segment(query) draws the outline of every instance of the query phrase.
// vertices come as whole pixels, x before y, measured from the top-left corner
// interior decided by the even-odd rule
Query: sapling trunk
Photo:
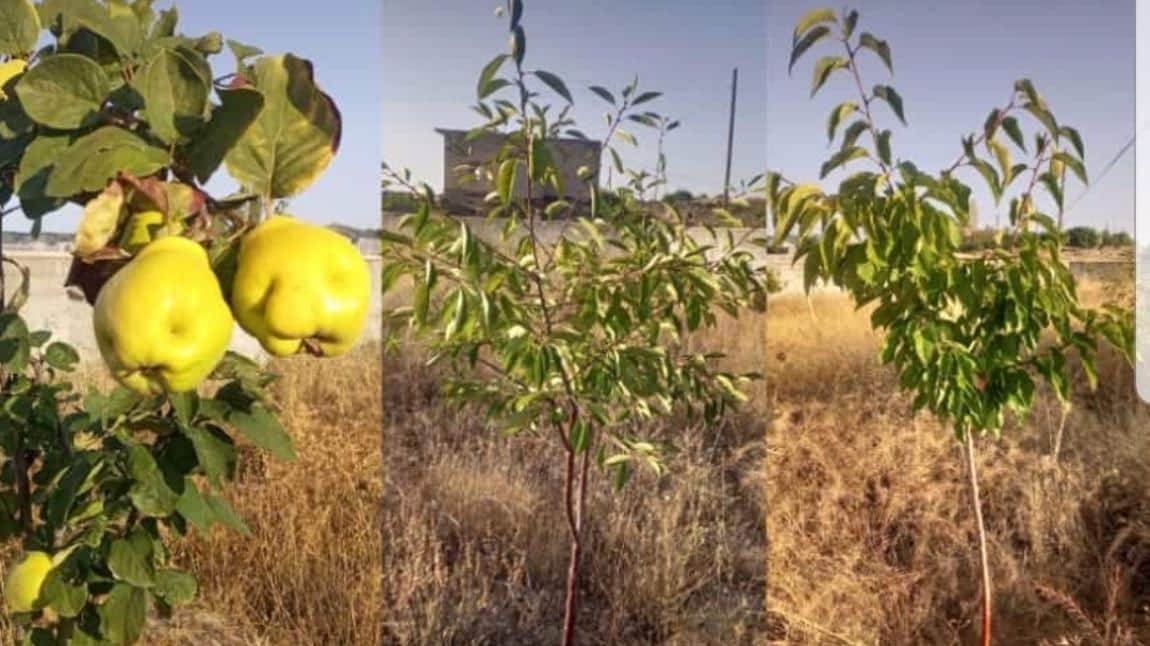
[[[981,646],[989,646],[991,642],[992,596],[992,590],[986,534],[982,511],[976,464],[976,455],[973,432],[968,429],[965,433],[965,441],[973,505],[974,509],[979,544],[983,601],[981,629]]]
[[[1070,408],[1068,404],[1064,404],[1061,409],[1060,420],[1055,436],[1052,451],[1052,458],[1055,465],[1057,465],[1063,441],[1064,432],[1067,424]]]
[[[582,549],[583,527],[586,505],[586,487],[589,459],[589,452],[584,452],[576,474],[577,457],[574,447],[568,446],[567,451],[567,464],[565,482],[566,508],[570,538],[570,545],[566,587],[565,611],[562,642],[563,646],[573,646],[575,638],[579,596],[578,589]]]

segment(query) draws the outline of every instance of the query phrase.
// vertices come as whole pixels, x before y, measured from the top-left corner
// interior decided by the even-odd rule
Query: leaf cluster
[[[1038,382],[1046,382],[1061,401],[1069,401],[1073,372],[1069,357],[1075,353],[1090,384],[1096,384],[1095,361],[1099,342],[1109,342],[1131,358],[1134,340],[1128,311],[1114,305],[1095,311],[1079,303],[1075,279],[1062,255],[1064,240],[1059,223],[1068,176],[1085,184],[1084,143],[1075,129],[1060,122],[1029,80],[1016,81],[1009,103],[990,112],[980,131],[961,138],[961,151],[953,166],[932,174],[894,156],[891,130],[881,127],[874,107],[884,103],[901,123],[906,123],[902,98],[889,84],[865,91],[857,61],[864,52],[877,56],[889,71],[893,69],[890,45],[867,32],[857,33],[858,12],[818,9],[802,17],[794,32],[791,67],[819,43],[837,43],[843,55],[819,59],[815,66],[814,93],[835,73],[854,76],[858,95],[834,107],[828,118],[827,134],[833,142],[844,124],[839,145],[820,170],[820,180],[868,161],[871,168],[849,172],[831,192],[812,182],[793,182],[775,171],[768,174],[766,191],[776,244],[796,238],[795,260],[802,263],[806,290],[823,281],[844,288],[860,307],[872,306],[871,325],[885,333],[881,359],[898,367],[902,387],[914,397],[914,404],[953,424],[959,438],[968,432],[1002,432],[1008,412],[1023,418],[1032,407]],[[971,224],[971,188],[959,176],[971,171],[987,185],[997,205],[1009,196],[1009,231],[999,230],[995,245],[979,253],[963,253],[964,236]],[[1040,194],[1058,210],[1053,215],[1038,208]],[[1031,138],[1024,135],[1027,123],[1034,125]],[[1029,155],[1025,162],[1015,162],[1015,154]]]
[[[579,172],[592,207],[589,216],[575,217],[556,240],[545,240],[536,225],[565,213],[569,205],[559,200],[539,211],[528,198],[532,187],[561,187],[562,176],[545,142],[575,124],[564,108],[561,120],[550,120],[535,80],[570,104],[571,96],[557,74],[524,71],[525,38],[511,3],[511,53],[498,56],[479,73],[480,114],[487,120],[471,132],[484,134],[511,124],[505,145],[482,168],[493,180],[488,219],[503,223],[497,240],[481,237],[466,223],[436,213],[431,189],[412,185],[409,173],[385,169],[386,183],[408,187],[418,205],[384,236],[383,291],[410,289],[410,304],[385,312],[394,334],[406,329],[427,346],[432,362],[444,370],[446,397],[460,405],[474,405],[494,428],[508,435],[552,433],[571,454],[591,453],[622,487],[638,463],[663,473],[662,455],[673,448],[673,437],[642,437],[643,420],[677,415],[712,425],[747,398],[745,388],[757,373],[737,374],[720,369],[722,354],[693,348],[692,336],[719,323],[720,319],[765,309],[768,275],[744,246],[755,232],[736,240],[734,231],[707,227],[710,239],[701,243],[671,201],[655,207],[643,202],[636,188],[602,191],[587,168]],[[622,123],[639,123],[665,134],[679,126],[656,113],[632,110],[661,96],[656,92],[639,92],[637,79],[617,95],[598,85],[590,90],[611,106],[604,141],[631,140]],[[507,60],[515,64],[512,79],[495,76]],[[526,196],[513,190],[521,176],[529,188]],[[620,171],[624,169],[616,151],[608,149]],[[514,93],[511,99],[499,98],[500,90]]]

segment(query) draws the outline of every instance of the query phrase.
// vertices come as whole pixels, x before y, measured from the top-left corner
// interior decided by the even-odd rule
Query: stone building
[[[435,129],[444,137],[444,168],[442,206],[450,213],[463,215],[485,213],[489,206],[484,203],[484,197],[494,190],[494,184],[481,174],[469,171],[493,159],[507,140],[507,135],[489,132],[468,140],[466,130]],[[587,208],[590,203],[585,181],[579,178],[578,172],[581,167],[589,168],[591,180],[598,186],[600,170],[601,146],[600,142],[571,138],[549,139],[546,146],[559,171],[563,192],[561,196],[549,185],[542,192],[533,192],[533,199],[542,205],[561,198],[574,205],[577,211]],[[524,168],[517,173],[514,195],[521,198],[525,195],[526,179]]]

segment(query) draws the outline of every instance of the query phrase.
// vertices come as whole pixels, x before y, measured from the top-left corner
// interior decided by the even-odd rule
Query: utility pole
[[[738,75],[738,70],[734,67],[732,78],[730,110],[728,135],[727,142],[727,151],[723,195],[723,202],[725,208],[729,202],[730,175],[732,159],[733,140],[736,106]]]

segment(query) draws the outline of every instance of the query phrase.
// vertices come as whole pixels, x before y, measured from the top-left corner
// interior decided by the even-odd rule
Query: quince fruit
[[[274,356],[284,357],[306,351],[314,355],[330,357],[348,352],[362,334],[368,311],[370,295],[370,271],[363,256],[351,241],[333,230],[303,221],[286,214],[275,214],[241,238],[231,296],[232,309],[240,326],[259,341],[264,349]]]
[[[113,376],[126,387],[145,395],[194,390],[212,371],[227,351],[235,324],[204,247],[186,237],[170,236],[152,241],[103,285],[96,298],[93,320],[98,347]]]
[[[20,59],[15,59],[4,63],[0,64],[0,101],[5,100],[8,98],[3,88],[14,78],[24,73],[27,67],[27,61]]]
[[[54,565],[52,557],[47,553],[39,551],[33,551],[27,553],[11,570],[7,577],[4,588],[4,595],[9,611],[15,613],[22,613],[34,611],[43,582]]]

